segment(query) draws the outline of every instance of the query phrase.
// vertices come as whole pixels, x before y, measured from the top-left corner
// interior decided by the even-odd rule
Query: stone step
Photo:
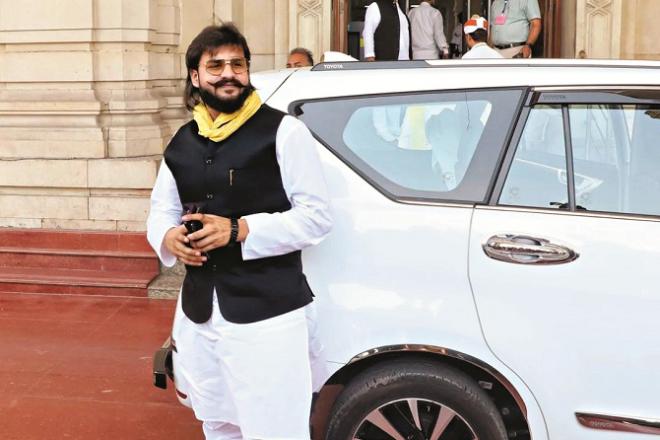
[[[148,296],[147,286],[159,273],[158,259],[150,247],[144,233],[138,233],[28,229],[0,228],[0,292],[126,296]]]
[[[185,267],[181,262],[177,262],[173,267],[169,268],[161,265],[160,274],[150,284],[148,288],[148,296],[151,298],[166,299],[177,299],[179,294],[182,283],[185,276]]]
[[[148,283],[157,275],[152,271],[128,272],[93,270],[81,270],[46,268],[39,269],[29,268],[5,267],[0,269],[0,293],[33,293],[56,294],[71,294],[146,297]]]
[[[63,268],[89,270],[118,271],[158,271],[158,262],[154,257],[153,253],[120,251],[81,250],[46,248],[20,248],[0,246],[0,267],[58,268]]]
[[[27,248],[72,250],[79,251],[120,252],[136,252],[153,253],[144,233],[130,232],[116,232],[94,231],[42,229],[0,228],[0,244],[4,249],[9,247],[23,249]]]

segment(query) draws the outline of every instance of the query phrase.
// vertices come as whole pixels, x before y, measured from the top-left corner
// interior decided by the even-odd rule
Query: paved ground
[[[107,439],[120,440],[197,440],[202,439],[201,428],[190,411],[178,404],[171,385],[167,390],[156,389],[151,382],[152,355],[169,333],[175,301],[140,298],[128,298],[0,293],[0,440],[103,440]]]

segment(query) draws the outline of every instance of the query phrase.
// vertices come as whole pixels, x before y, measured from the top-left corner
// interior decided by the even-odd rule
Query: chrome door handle
[[[560,264],[571,262],[578,258],[579,254],[567,247],[554,244],[545,239],[532,237],[527,235],[509,234],[500,234],[490,237],[482,247],[487,256],[494,259],[507,262],[519,264],[535,264],[539,265]]]

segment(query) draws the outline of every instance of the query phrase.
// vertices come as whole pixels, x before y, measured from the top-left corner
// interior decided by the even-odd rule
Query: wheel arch
[[[516,434],[520,439],[529,438],[529,425],[527,419],[527,408],[522,397],[508,379],[496,369],[487,363],[462,352],[443,347],[415,344],[403,344],[377,347],[363,352],[355,356],[331,376],[323,387],[314,403],[311,422],[314,440],[322,440],[327,427],[327,423],[334,403],[346,384],[356,376],[370,367],[389,360],[403,358],[432,360],[452,367],[468,375],[485,390],[498,407],[508,432]]]

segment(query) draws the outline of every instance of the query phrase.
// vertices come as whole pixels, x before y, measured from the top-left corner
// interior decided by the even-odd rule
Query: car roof
[[[454,60],[371,62],[339,62],[318,64],[310,71],[295,71],[268,102],[272,106],[286,111],[289,103],[296,100],[332,97],[442,90],[506,87],[581,87],[660,87],[660,61],[614,60],[582,60],[554,59],[520,60],[485,59],[481,60]]]

